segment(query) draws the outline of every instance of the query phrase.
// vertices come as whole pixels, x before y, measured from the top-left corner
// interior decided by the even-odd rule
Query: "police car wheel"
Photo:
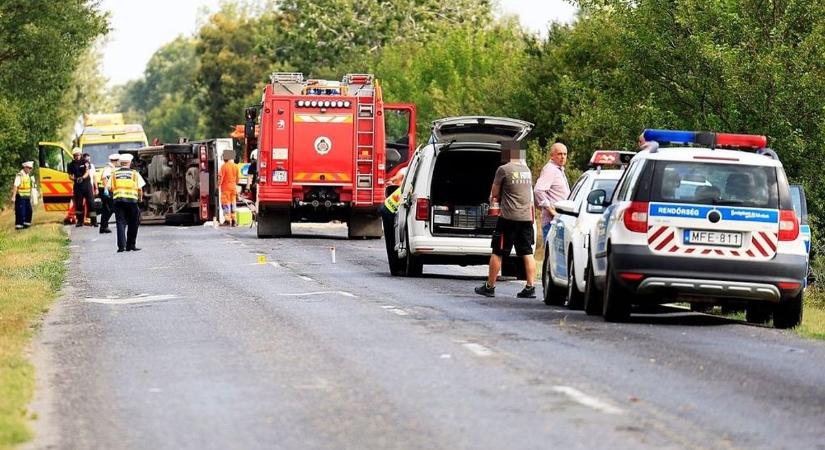
[[[589,264],[585,269],[585,283],[586,283],[583,301],[584,305],[584,309],[587,315],[600,315],[602,312],[602,293],[595,285],[595,279]]]
[[[547,252],[545,257],[543,273],[543,296],[545,305],[559,306],[565,304],[565,298],[566,290],[555,285],[550,274],[550,269],[547,256]]]
[[[577,310],[582,308],[583,304],[583,296],[576,285],[575,276],[575,268],[573,259],[571,258],[568,264],[568,274],[567,278],[568,284],[566,296],[566,306],[570,309]]]
[[[606,322],[622,322],[627,320],[630,315],[630,294],[617,283],[616,276],[613,272],[612,268],[608,265],[607,273],[607,277],[603,299],[603,316]]]
[[[801,323],[803,310],[803,292],[800,292],[796,297],[776,304],[773,309],[774,327],[780,329],[786,329],[795,327]]]
[[[746,321],[750,323],[759,324],[766,324],[771,318],[771,313],[772,313],[770,305],[763,302],[749,302],[746,309]]]

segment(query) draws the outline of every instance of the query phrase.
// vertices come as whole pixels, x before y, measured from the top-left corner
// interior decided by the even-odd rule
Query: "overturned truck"
[[[162,223],[172,225],[196,225],[220,216],[220,199],[217,177],[222,161],[221,155],[227,150],[232,150],[233,144],[231,139],[210,139],[205,140],[145,147],[138,150],[138,159],[135,164],[147,183],[144,189],[144,198],[141,208],[142,214],[141,218],[144,223]]]

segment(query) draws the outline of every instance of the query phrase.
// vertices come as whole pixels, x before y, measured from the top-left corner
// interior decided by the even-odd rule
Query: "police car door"
[[[554,279],[564,284],[567,279],[567,265],[566,246],[570,239],[570,234],[576,226],[577,216],[568,212],[557,210],[557,214],[553,220],[547,241],[552,247],[550,253],[553,256],[551,273]],[[581,205],[583,193],[589,192],[589,187],[591,183],[589,174],[584,173],[575,184],[568,198],[571,201],[576,205]]]

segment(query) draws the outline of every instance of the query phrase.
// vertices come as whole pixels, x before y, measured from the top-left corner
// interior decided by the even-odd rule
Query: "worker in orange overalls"
[[[221,198],[221,203],[225,218],[228,222],[229,226],[237,227],[237,222],[235,219],[235,214],[237,198],[237,186],[239,178],[239,171],[238,167],[233,160],[233,151],[224,151],[223,156],[224,163],[219,171],[218,182]],[[228,225],[226,222],[221,225]]]

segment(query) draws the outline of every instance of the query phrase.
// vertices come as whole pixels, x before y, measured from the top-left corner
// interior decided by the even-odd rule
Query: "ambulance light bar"
[[[671,130],[647,129],[643,133],[644,141],[655,141],[661,143],[696,144],[712,148],[723,147],[727,148],[760,149],[766,147],[767,143],[767,136],[724,133]]]
[[[599,150],[594,152],[588,165],[592,167],[618,165],[625,165],[629,163],[636,153],[634,152],[617,151],[609,150]]]

